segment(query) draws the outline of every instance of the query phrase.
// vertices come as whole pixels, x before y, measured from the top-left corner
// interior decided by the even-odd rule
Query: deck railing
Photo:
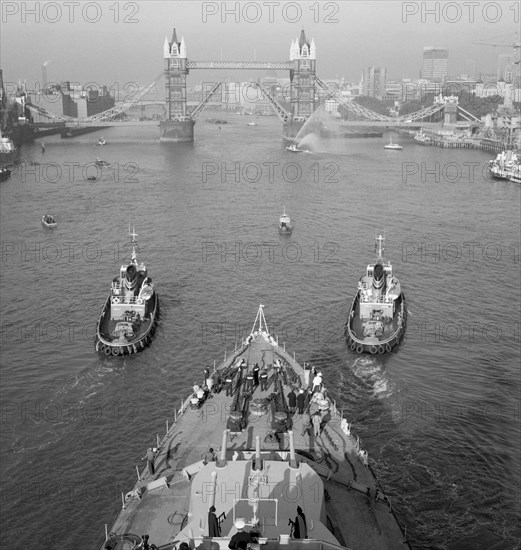
[[[284,540],[276,539],[267,539],[265,550],[280,550],[281,546],[285,550],[290,546],[292,550],[346,550],[346,547],[326,542],[310,539],[303,540],[295,539]],[[165,434],[161,438],[157,432],[154,444],[158,447],[156,457],[160,454],[172,431],[190,405],[191,394],[181,401],[179,409],[174,410],[174,423],[170,425],[168,419],[165,420],[166,428]],[[235,361],[236,357],[242,354],[249,345],[242,342],[236,345],[230,355],[225,351],[223,360],[217,367],[214,360],[214,371],[227,368]],[[277,336],[277,345],[275,353],[286,361],[294,369],[297,364],[300,370],[302,366],[297,362],[295,351],[292,356],[286,349],[284,341],[282,350],[278,344]],[[327,397],[334,415],[342,422],[344,418],[343,413],[337,407],[336,400]],[[389,513],[392,513],[404,537],[404,543],[408,544],[406,527],[402,527],[389,502]],[[171,543],[160,546],[157,550],[175,550],[181,541],[174,541]],[[138,465],[136,465],[137,478],[140,482],[146,470],[146,466],[140,471]],[[375,479],[378,487],[382,489],[377,477],[369,463],[368,467]],[[361,452],[360,436],[357,436],[355,446],[359,453]],[[105,543],[110,537],[107,524],[105,524]],[[329,481],[333,471],[327,471],[322,473]],[[227,546],[229,538],[217,538],[216,541],[225,541]],[[125,509],[125,496],[122,492],[122,508]],[[120,511],[114,513],[112,525],[116,519]],[[347,435],[349,438],[353,437],[349,431]]]

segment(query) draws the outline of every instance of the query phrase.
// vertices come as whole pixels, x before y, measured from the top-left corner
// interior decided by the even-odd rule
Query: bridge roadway
[[[370,127],[394,127],[417,128],[440,128],[440,122],[434,123],[430,122],[430,123],[418,121],[407,122],[397,121],[342,121],[339,123],[341,127],[347,126]]]
[[[410,122],[373,121],[343,121],[339,124],[343,127],[345,126],[362,127],[385,127],[420,128],[430,129],[440,128],[440,123]],[[138,120],[122,121],[111,121],[98,120],[94,121],[67,121],[64,125],[68,128],[79,128],[93,126],[105,127],[132,126],[159,126],[159,121],[155,120],[148,120],[142,121]],[[458,122],[458,127],[466,126],[470,125],[470,123]]]
[[[142,121],[138,120],[120,121],[111,121],[97,120],[95,121],[78,121],[72,122],[68,121],[64,124],[68,128],[81,128],[94,126],[103,127],[133,126],[159,126],[159,120],[148,120]]]

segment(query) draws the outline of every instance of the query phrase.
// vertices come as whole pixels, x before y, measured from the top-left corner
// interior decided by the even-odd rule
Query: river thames
[[[449,150],[421,146],[403,135],[392,135],[405,148],[400,152],[383,150],[390,136],[370,139],[308,140],[313,151],[296,155],[286,151],[276,117],[250,118],[230,114],[222,126],[199,120],[194,144],[159,144],[158,128],[113,128],[102,132],[108,145],[96,148],[99,132],[68,140],[48,138],[44,154],[38,143],[23,147],[11,178],[1,184],[2,423],[2,539],[20,548],[97,548],[121,503],[121,492],[129,491],[142,457],[201,375],[205,364],[220,360],[250,329],[259,304],[263,303],[269,328],[300,359],[316,366],[361,440],[413,547],[443,549],[520,548],[520,468],[520,185],[488,178],[486,164],[492,155],[476,150]],[[150,348],[126,359],[98,357],[93,344],[95,324],[115,275],[129,256],[128,224],[138,232],[139,256],[155,282],[161,305],[159,330]],[[406,339],[393,354],[360,357],[346,348],[343,328],[359,279],[374,256],[375,232],[386,232],[386,254],[402,284],[410,311]],[[280,238],[276,224],[284,206],[295,227],[291,238]],[[45,230],[40,221],[44,213],[54,214],[59,227]],[[112,164],[98,173],[93,161],[99,155]]]

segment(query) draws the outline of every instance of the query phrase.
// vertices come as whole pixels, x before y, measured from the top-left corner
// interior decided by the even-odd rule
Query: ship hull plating
[[[181,143],[194,141],[194,121],[190,120],[184,121],[161,121],[160,126],[160,142],[166,142]]]

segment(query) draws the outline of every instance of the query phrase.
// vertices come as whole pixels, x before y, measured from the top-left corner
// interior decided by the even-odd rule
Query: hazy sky
[[[24,79],[29,83],[41,82],[42,64],[48,59],[48,81],[70,80],[84,83],[92,81],[103,84],[135,82],[145,84],[153,80],[163,69],[163,41],[175,25],[179,38],[184,35],[190,60],[252,60],[288,60],[291,40],[304,28],[308,37],[315,39],[317,50],[317,75],[323,78],[343,77],[351,81],[359,81],[363,68],[372,65],[388,67],[388,78],[418,78],[424,46],[447,46],[449,50],[449,72],[454,75],[468,70],[475,64],[476,72],[496,73],[498,54],[512,53],[510,48],[473,45],[477,41],[512,43],[519,38],[519,0],[503,0],[496,2],[461,1],[455,2],[378,1],[304,2],[266,1],[253,2],[140,1],[38,1],[2,0],[1,45],[0,63],[6,83]],[[217,77],[207,71],[191,71],[189,84]],[[233,80],[243,80],[248,76],[242,71],[225,71],[218,75]]]

